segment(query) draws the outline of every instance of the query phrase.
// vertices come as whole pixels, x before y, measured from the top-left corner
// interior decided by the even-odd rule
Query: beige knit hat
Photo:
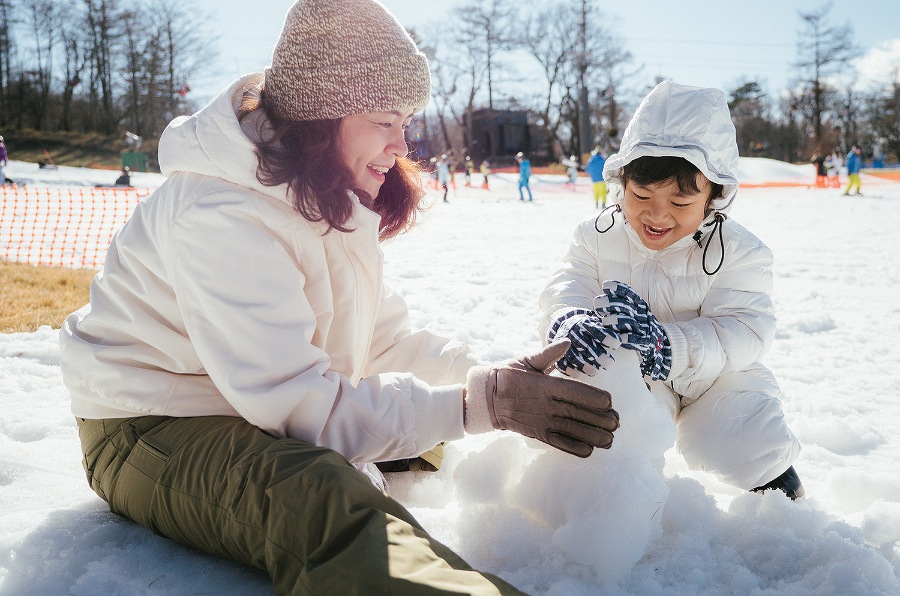
[[[289,11],[279,40],[273,53],[272,65],[264,71],[264,88],[270,106],[277,117],[289,120],[335,119],[349,115],[411,107],[419,110],[424,108],[430,98],[430,76],[427,59],[417,48],[406,30],[384,6],[375,0],[298,0]]]

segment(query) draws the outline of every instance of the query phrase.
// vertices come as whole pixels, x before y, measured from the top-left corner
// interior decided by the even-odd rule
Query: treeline
[[[202,16],[187,3],[171,0],[0,0],[0,125],[5,129],[61,130],[109,134],[129,132],[142,137],[157,137],[172,117],[184,111],[190,77],[215,59],[201,22]]]
[[[580,154],[597,144],[613,149],[639,100],[658,80],[637,63],[615,30],[615,21],[601,10],[599,0],[469,0],[441,21],[414,31],[432,66],[433,101],[427,112],[429,149],[462,153],[472,135],[474,111],[525,110],[545,141],[546,160]],[[11,129],[61,130],[123,135],[127,131],[150,140],[158,136],[172,117],[190,110],[189,83],[215,65],[210,34],[204,30],[204,17],[183,0],[0,0],[0,128]],[[848,24],[833,24],[828,3],[820,8],[796,15],[801,31],[797,49],[796,76],[789,90],[769,94],[763,83],[749,76],[727,92],[742,154],[794,162],[808,160],[814,149],[845,151],[858,142],[869,155],[881,148],[894,161],[900,154],[900,64],[894,66],[893,81],[876,90],[858,91],[853,60],[861,55]],[[523,60],[529,63],[528,74],[515,72]]]
[[[457,155],[471,138],[471,115],[474,110],[528,109],[548,144],[544,153],[551,160],[570,155],[578,155],[597,144],[613,149],[639,100],[660,80],[637,65],[615,28],[615,19],[604,13],[598,0],[470,0],[450,17],[416,32],[422,45],[430,55],[433,74],[433,129],[439,130],[437,152],[453,149]],[[791,162],[806,161],[817,147],[822,151],[846,151],[859,142],[869,154],[882,149],[896,160],[900,152],[900,64],[894,65],[893,82],[867,92],[857,91],[853,60],[861,55],[849,24],[834,24],[830,16],[830,3],[817,9],[798,13],[799,36],[794,81],[789,89],[772,96],[760,81],[747,77],[732,89],[723,89],[729,96],[741,154],[767,157]],[[524,53],[532,60],[528,76],[509,77],[508,72]]]

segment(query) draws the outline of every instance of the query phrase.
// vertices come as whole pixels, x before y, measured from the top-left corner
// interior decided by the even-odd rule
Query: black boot
[[[779,476],[765,485],[751,489],[751,492],[763,492],[769,489],[778,489],[783,491],[791,500],[795,500],[804,496],[805,492],[799,476],[791,465],[788,469]]]

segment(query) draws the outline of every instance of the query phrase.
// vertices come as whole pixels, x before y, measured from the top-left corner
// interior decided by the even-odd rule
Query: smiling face
[[[712,187],[710,182],[704,175],[697,173],[697,193],[681,193],[678,184],[674,179],[652,184],[642,185],[626,180],[623,204],[623,212],[628,222],[637,233],[643,244],[648,248],[654,250],[662,250],[696,231],[706,216],[706,208]]]
[[[411,122],[413,114],[412,108],[397,111],[368,113],[344,117],[340,123],[337,142],[337,149],[345,164],[353,174],[358,189],[368,193],[373,200],[377,196],[385,178],[385,174],[394,164],[397,158],[408,154],[405,138],[405,132]]]

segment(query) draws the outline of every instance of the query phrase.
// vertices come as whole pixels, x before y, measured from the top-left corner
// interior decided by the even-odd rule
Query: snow
[[[900,185],[863,175],[863,197],[843,197],[840,190],[797,187],[741,189],[731,215],[766,241],[776,254],[775,304],[780,318],[777,340],[764,361],[781,381],[786,418],[804,445],[797,467],[808,496],[794,503],[779,493],[746,493],[688,469],[673,448],[673,423],[635,377],[608,370],[610,392],[623,420],[613,448],[582,460],[506,432],[474,436],[450,445],[440,472],[391,474],[391,492],[434,534],[477,568],[497,574],[529,593],[562,596],[597,594],[900,594],[900,381],[895,373],[900,359],[900,267],[900,237],[893,228],[900,213]],[[271,594],[266,574],[185,548],[111,513],[85,483],[76,431],[60,374],[55,330],[45,327],[35,332],[0,336],[0,594]],[[490,191],[463,187],[461,174],[447,204],[435,202],[412,232],[385,245],[387,280],[408,299],[414,324],[468,342],[484,361],[516,357],[539,347],[537,296],[564,253],[576,222],[594,213],[588,180],[581,177],[576,194],[563,189],[564,176],[537,176],[533,184],[535,203],[519,202],[513,174],[493,177]],[[32,185],[89,185],[111,182],[116,172],[63,168],[52,172],[13,160],[6,175]],[[812,183],[813,168],[757,159],[741,159],[744,181]],[[141,173],[137,186],[158,186],[162,177]]]

